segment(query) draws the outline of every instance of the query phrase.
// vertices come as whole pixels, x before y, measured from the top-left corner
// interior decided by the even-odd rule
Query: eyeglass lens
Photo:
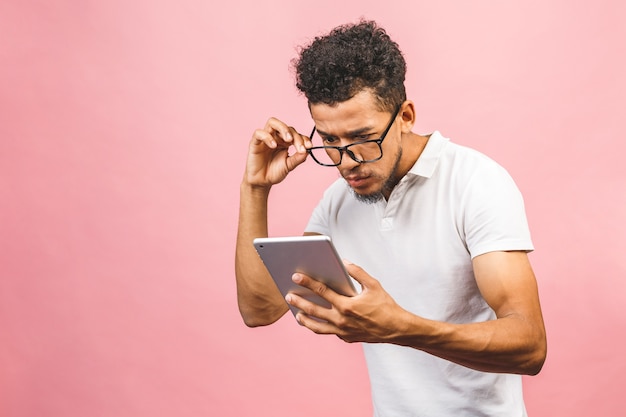
[[[345,154],[358,162],[366,162],[378,160],[382,155],[382,149],[376,141],[369,141],[367,142],[353,144],[345,148]],[[325,148],[317,148],[311,149],[311,154],[318,163],[325,165],[338,165],[342,159],[341,151],[342,150],[330,147]]]

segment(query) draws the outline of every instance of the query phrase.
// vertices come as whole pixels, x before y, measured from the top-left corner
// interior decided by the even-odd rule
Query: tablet
[[[284,297],[289,291],[323,307],[330,308],[330,304],[324,299],[307,288],[298,285],[292,281],[292,275],[297,271],[322,282],[338,293],[347,296],[352,296],[358,294],[330,238],[324,235],[313,235],[311,236],[283,237],[255,238],[253,243],[264,264]],[[290,305],[289,306],[294,316],[298,313],[298,309]]]

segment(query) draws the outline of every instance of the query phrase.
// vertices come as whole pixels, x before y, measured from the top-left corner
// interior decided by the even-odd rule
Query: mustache
[[[341,170],[341,174],[343,178],[365,177],[372,175],[371,174],[371,173],[367,170],[360,166],[359,166],[349,169]]]

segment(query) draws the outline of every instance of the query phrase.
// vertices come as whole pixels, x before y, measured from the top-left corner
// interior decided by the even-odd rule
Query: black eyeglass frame
[[[395,111],[389,123],[382,134],[379,139],[370,139],[357,142],[342,147],[334,146],[317,146],[307,149],[308,154],[310,155],[315,162],[322,166],[333,167],[339,166],[342,161],[344,152],[347,153],[350,158],[359,163],[365,163],[374,162],[379,160],[383,157],[382,143],[393,124],[402,106],[400,105]],[[367,143],[375,143],[378,145],[381,155],[374,159],[368,160],[363,160],[357,157],[349,148],[355,146],[361,145]],[[339,153],[339,161],[334,164],[328,164],[318,161],[313,154],[313,149],[336,149]],[[315,125],[309,137],[312,139],[316,129]]]

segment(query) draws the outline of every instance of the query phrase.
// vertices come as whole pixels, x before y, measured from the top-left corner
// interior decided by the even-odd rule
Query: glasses
[[[375,139],[359,141],[343,147],[333,146],[316,146],[308,149],[307,151],[316,163],[323,166],[333,167],[341,164],[344,152],[352,159],[359,163],[364,163],[373,162],[381,159],[383,155],[382,147],[382,143],[395,120],[401,107],[400,105],[395,111],[389,123],[379,139]],[[316,127],[314,126],[310,136],[311,140],[316,131]]]

